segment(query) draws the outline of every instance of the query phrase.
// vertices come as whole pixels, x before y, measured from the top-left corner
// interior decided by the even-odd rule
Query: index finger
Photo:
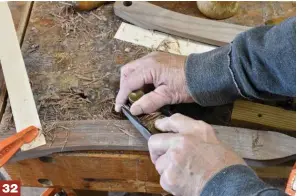
[[[122,105],[126,103],[128,95],[133,91],[136,90],[140,89],[144,84],[148,84],[153,82],[153,78],[151,73],[150,75],[150,69],[148,68],[152,63],[151,58],[153,57],[150,57],[154,55],[157,53],[151,53],[141,58],[131,62],[123,66],[121,70],[120,89],[118,94],[116,98],[115,109],[119,113]]]
[[[121,106],[125,104],[127,100],[128,95],[134,90],[140,89],[144,84],[144,80],[142,74],[138,74],[140,73],[136,70],[135,71],[131,73],[127,76],[120,76],[125,78],[121,78],[120,87],[120,89],[118,93],[116,98],[115,109],[118,112],[120,112]]]
[[[148,84],[153,82],[151,74],[149,74],[149,69],[144,69],[141,67],[138,68],[133,71],[133,72],[126,76],[121,76],[122,78],[121,77],[120,89],[118,94],[116,98],[115,110],[118,112],[120,112],[121,106],[126,103],[128,95],[132,92],[132,91],[137,90],[144,86],[144,84]]]

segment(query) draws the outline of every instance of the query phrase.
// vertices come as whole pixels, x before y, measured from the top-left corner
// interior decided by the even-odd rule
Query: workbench
[[[66,122],[70,124],[76,124],[82,122],[86,126],[100,120],[120,120],[125,118],[113,111],[114,100],[119,87],[120,66],[149,53],[151,49],[117,40],[113,38],[122,20],[113,14],[113,3],[109,3],[91,12],[76,12],[66,4],[55,2],[35,2],[31,11],[25,3],[16,2],[10,4],[16,27],[20,35],[25,35],[22,47],[22,51],[39,114],[43,127],[47,142],[55,144],[56,135],[64,136],[57,142],[61,142],[66,147],[71,130],[66,127],[56,126],[57,122]],[[61,187],[68,191],[75,189],[88,190],[160,193],[164,192],[159,185],[159,176],[150,160],[148,152],[121,149],[121,150],[80,151],[56,153],[43,157],[28,159],[10,163],[4,167],[12,179],[20,179],[23,186],[36,187]],[[295,16],[295,3],[289,2],[240,2],[240,12],[233,17],[225,20],[225,22],[249,26],[263,25],[267,20],[281,16],[287,17]],[[230,124],[232,105],[199,109],[199,117],[209,123],[226,125]],[[8,130],[13,129],[13,121],[5,88],[3,75],[0,79],[1,133],[5,134]],[[290,171],[292,162],[277,166],[254,168],[260,177],[269,182],[273,179],[277,179],[284,183]],[[157,5],[177,12],[198,17],[204,17],[197,9],[196,2],[152,2]],[[31,12],[28,23],[18,24]],[[26,34],[21,29],[26,25]]]

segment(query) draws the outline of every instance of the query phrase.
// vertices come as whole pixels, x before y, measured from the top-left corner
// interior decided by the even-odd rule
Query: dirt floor
[[[34,8],[23,47],[24,57],[29,74],[41,121],[62,120],[107,119],[120,118],[113,111],[113,104],[117,89],[119,88],[119,70],[121,65],[128,62],[133,59],[148,53],[149,51],[144,48],[138,48],[127,43],[121,43],[113,37],[121,21],[113,15],[112,4],[107,5],[100,8],[89,13],[82,13],[76,12],[68,6],[60,3],[37,3]],[[139,50],[139,56],[121,52],[127,48]]]

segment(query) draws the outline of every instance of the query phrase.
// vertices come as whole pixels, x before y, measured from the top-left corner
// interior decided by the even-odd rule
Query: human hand
[[[152,161],[155,165],[156,169],[161,176],[160,183],[163,189],[175,195],[186,196],[198,196],[207,182],[217,173],[228,166],[239,164],[245,165],[245,161],[231,150],[224,146],[216,137],[214,129],[208,124],[202,121],[198,121],[182,115],[180,114],[175,114],[170,117],[166,117],[155,122],[155,125],[159,130],[173,133],[166,133],[156,134],[151,136],[148,143],[150,154]]]
[[[138,115],[144,113],[150,113],[155,111],[165,105],[169,104],[186,103],[193,102],[193,100],[187,91],[184,67],[185,65],[186,56],[175,55],[162,52],[153,52],[148,55],[127,64],[122,67],[121,72],[120,89],[116,98],[115,111],[120,112],[122,106],[127,100],[128,95],[133,91],[142,88],[146,84],[152,84],[155,86],[155,90],[143,96],[130,107],[130,110],[133,115]]]

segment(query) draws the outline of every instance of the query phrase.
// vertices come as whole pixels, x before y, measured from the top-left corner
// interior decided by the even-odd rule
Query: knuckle
[[[211,137],[213,141],[219,142],[219,140],[217,140],[216,133],[214,129],[210,124],[206,123],[203,121],[197,121],[197,123],[195,125],[195,130],[198,130],[200,138],[201,138],[205,141],[209,140]]]
[[[172,174],[175,172],[171,169],[168,169],[164,171],[164,179],[166,184],[170,186],[168,187],[172,187],[176,185],[177,184],[177,180]]]
[[[179,123],[183,122],[181,120],[183,115],[178,113],[176,113],[174,114],[170,117],[169,116],[169,120],[168,118],[170,124],[174,127],[178,127]]]
[[[205,122],[201,120],[197,120],[198,121],[196,121],[198,125],[199,123],[199,126],[205,126],[206,123]]]
[[[168,151],[168,154],[169,158],[173,164],[178,165],[180,163],[181,157],[180,159],[181,154],[177,149],[173,149],[173,150]]]
[[[156,161],[155,167],[159,174],[161,174],[162,169],[162,165],[157,159],[157,163]]]
[[[191,138],[190,138],[186,135],[182,135],[178,138],[175,148],[177,152],[177,154],[178,152],[180,156],[178,157],[183,157],[181,156],[185,153],[181,153],[179,152],[183,152],[190,149],[188,149],[189,147],[190,142],[191,144]]]
[[[151,135],[153,136],[149,137],[148,143],[148,147],[150,151],[153,149],[155,141],[156,135]]]
[[[127,92],[127,90],[130,94],[131,91],[129,83],[129,80],[126,78],[125,78],[121,81],[120,86],[120,88],[124,90],[124,92]]]
[[[127,66],[125,65],[121,67],[120,72],[123,77],[126,73],[127,71]]]
[[[161,167],[161,165],[158,160],[157,160],[155,164],[155,167],[158,172],[160,171]]]
[[[196,130],[200,130],[205,128],[205,123],[201,120],[197,120],[194,125],[194,127]]]
[[[199,126],[203,131],[208,132],[212,130],[213,130],[212,126],[207,123],[206,123],[203,121],[199,120],[198,122]]]
[[[167,183],[167,174],[166,176],[167,171],[165,170],[161,176],[160,180],[160,184],[163,189],[168,192],[172,192],[171,191]]]
[[[120,86],[123,87],[127,86],[127,84],[129,80],[128,76],[125,74],[121,73]]]

